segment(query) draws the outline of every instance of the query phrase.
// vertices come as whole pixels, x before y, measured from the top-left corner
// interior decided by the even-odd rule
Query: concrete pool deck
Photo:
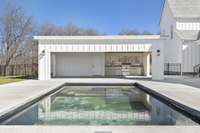
[[[0,127],[0,133],[178,133],[176,132],[185,133],[199,133],[200,131],[200,127],[198,126],[155,126],[30,126],[4,126]]]
[[[169,98],[187,106],[196,110],[200,112],[200,88],[181,84],[181,82],[171,83],[166,83],[167,81],[160,81],[138,80],[128,79],[106,78],[69,78],[67,79],[54,79],[47,81],[30,80],[13,83],[4,85],[0,85],[0,91],[1,89],[0,98],[0,116],[6,113],[19,107],[27,102],[32,100],[52,90],[61,86],[66,83],[95,83],[99,84],[104,83],[115,84],[115,83],[119,84],[119,83],[123,84],[132,83],[132,84],[136,82]],[[10,127],[0,126],[0,133],[2,130],[9,131],[14,130],[18,128],[23,130],[22,133],[30,130],[26,127],[22,128],[21,127],[9,126]],[[126,128],[127,132],[136,131],[143,133],[145,130],[149,132],[148,128],[134,126],[130,128]],[[76,133],[80,129],[73,129],[69,127],[57,127],[58,130],[65,131],[69,129]],[[171,127],[168,129],[187,132],[184,126],[181,128]],[[159,128],[152,128],[152,132],[157,132],[162,131],[167,127],[159,127]],[[200,127],[194,127],[194,130],[188,130],[188,132],[200,132]],[[33,127],[36,131],[40,130],[42,131],[45,127]],[[112,128],[116,133],[122,131],[123,127],[117,131],[115,128]],[[50,128],[46,127],[47,131],[50,131]],[[93,129],[89,129],[89,132],[92,132]],[[162,128],[162,130],[157,130],[160,128]],[[98,129],[101,131],[103,130]]]
[[[26,103],[40,96],[41,95],[46,93],[56,88],[65,83],[63,80],[49,81],[28,80],[27,80],[25,81],[17,82],[8,84],[0,85],[0,116]]]

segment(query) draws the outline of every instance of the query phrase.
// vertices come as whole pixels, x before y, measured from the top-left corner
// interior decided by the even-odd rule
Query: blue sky
[[[48,23],[52,23],[58,25],[64,25],[69,23],[73,23],[83,28],[93,28],[103,34],[118,34],[121,30],[126,29],[135,29],[139,31],[149,31],[155,33],[159,33],[159,22],[161,14],[163,3],[164,0],[9,0],[15,2],[23,7],[27,13],[33,17],[34,21],[40,24]],[[0,0],[0,9],[4,6],[8,0]]]

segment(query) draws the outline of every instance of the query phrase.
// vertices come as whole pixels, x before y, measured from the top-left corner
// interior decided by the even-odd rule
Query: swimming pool
[[[111,85],[107,86],[103,85],[79,85],[77,86],[73,85],[62,87],[59,91],[47,96],[41,100],[33,104],[27,108],[7,119],[2,123],[9,125],[199,125],[179,110],[168,105],[158,100],[159,98],[151,96],[143,90],[137,88],[137,87],[129,85]]]

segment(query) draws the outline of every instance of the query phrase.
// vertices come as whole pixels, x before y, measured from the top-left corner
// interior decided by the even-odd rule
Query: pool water
[[[132,86],[64,86],[60,91],[45,98],[22,112],[6,122],[6,124],[13,125],[198,125],[194,122],[189,118],[169,107],[163,103],[154,98],[140,90]]]

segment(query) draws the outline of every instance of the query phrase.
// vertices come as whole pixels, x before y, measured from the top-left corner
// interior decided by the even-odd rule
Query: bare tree
[[[60,36],[58,35],[63,36],[75,36],[88,35],[95,36],[93,35],[98,35],[97,31],[93,29],[84,29],[77,26],[71,23],[64,26],[57,26],[53,24],[48,24],[42,25],[42,26],[37,29],[39,29],[38,31],[38,35],[51,36],[57,36],[55,35]]]
[[[69,24],[67,24],[64,28],[63,26],[64,32],[64,34],[70,36],[76,36],[81,35],[82,29],[75,25],[71,23]]]
[[[2,51],[1,52],[3,65],[5,66],[4,69],[4,75],[6,75],[6,70],[8,66],[12,60],[13,59],[23,54],[25,51],[24,46],[25,48],[25,43],[28,38],[29,40],[31,36],[32,26],[32,21],[31,17],[27,17],[24,13],[22,8],[14,4],[8,4],[5,9],[0,19],[0,29],[1,43],[1,47]]]
[[[121,30],[123,31],[119,32],[119,35],[139,35],[141,33],[136,30],[131,30],[127,29],[125,30]]]
[[[82,35],[85,35],[94,36],[98,35],[98,32],[96,30],[92,29],[88,29],[84,30],[84,31]]]
[[[120,33],[119,31],[119,35],[152,35],[152,33],[148,31],[138,32],[140,31],[127,29],[126,30],[122,30]]]
[[[143,35],[152,35],[154,34],[148,31],[144,31],[140,34]]]
[[[53,24],[48,23],[46,24],[45,24],[41,26],[38,27],[37,30],[38,28],[37,34],[40,35],[47,36],[62,35],[64,34],[64,32],[63,28],[57,26]]]

